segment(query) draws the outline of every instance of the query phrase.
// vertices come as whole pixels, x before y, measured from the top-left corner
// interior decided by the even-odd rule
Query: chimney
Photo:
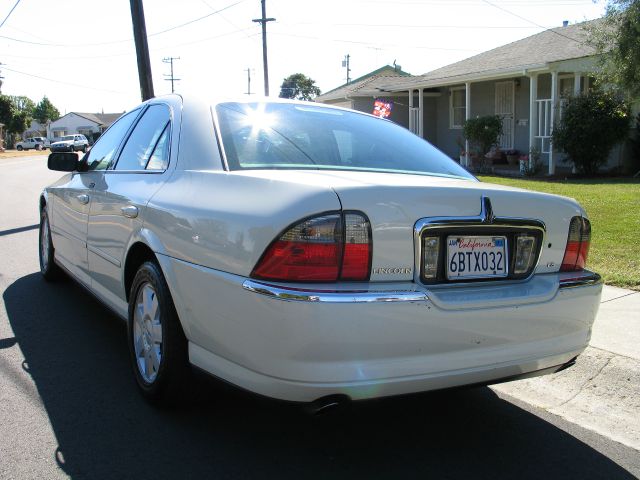
[[[569,23],[569,21],[568,20],[564,20],[562,24],[563,27],[567,27]]]

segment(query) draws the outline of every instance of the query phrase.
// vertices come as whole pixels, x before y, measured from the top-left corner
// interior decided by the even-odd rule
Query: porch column
[[[419,110],[418,127],[418,133],[421,138],[424,138],[424,109],[423,92],[423,88],[418,89],[419,94],[418,105]]]
[[[470,82],[465,82],[465,120],[469,120],[471,117],[471,110],[470,112],[471,101]],[[469,148],[469,142],[465,137],[465,167],[470,167]]]
[[[581,80],[582,76],[580,72],[576,72],[574,78],[574,96],[579,96],[581,92]]]
[[[412,112],[413,106],[413,89],[410,89],[409,92],[409,99],[408,97],[409,103],[409,130],[412,132],[416,131],[415,130],[414,121]]]
[[[532,149],[536,146],[536,137],[538,134],[537,128],[538,124],[538,120],[537,116],[538,112],[537,97],[538,74],[530,74],[530,105],[529,128],[529,155]]]
[[[551,101],[552,109],[551,107],[550,129],[551,135],[553,132],[555,122],[556,110],[557,97],[558,81],[558,73],[554,71],[555,72],[551,72]],[[552,139],[550,139],[549,156],[548,174],[552,176],[555,172],[554,148]]]

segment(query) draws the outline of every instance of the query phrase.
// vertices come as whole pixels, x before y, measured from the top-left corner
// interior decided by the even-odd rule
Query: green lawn
[[[633,289],[640,290],[640,229],[640,179],[601,179],[555,181],[506,178],[491,176],[480,176],[481,181],[573,197],[585,208],[592,225],[592,238],[587,267],[601,274],[607,284]]]

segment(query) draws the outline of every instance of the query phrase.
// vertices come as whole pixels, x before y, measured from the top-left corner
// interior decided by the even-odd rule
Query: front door
[[[514,95],[514,81],[507,81],[505,82],[497,82],[495,85],[495,114],[500,116],[502,119],[503,132],[499,139],[499,147],[503,150],[513,149],[514,145],[514,109],[515,100]]]
[[[80,281],[88,286],[90,282],[89,278],[86,240],[90,198],[92,185],[86,173],[73,172],[67,175],[48,188],[49,194],[54,196],[52,206],[50,222],[52,239],[56,250],[56,260],[71,272]]]

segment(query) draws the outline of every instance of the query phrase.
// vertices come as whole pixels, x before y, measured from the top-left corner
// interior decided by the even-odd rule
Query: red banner
[[[393,106],[392,102],[380,99],[376,99],[374,102],[373,115],[383,118],[387,118],[391,116]]]

